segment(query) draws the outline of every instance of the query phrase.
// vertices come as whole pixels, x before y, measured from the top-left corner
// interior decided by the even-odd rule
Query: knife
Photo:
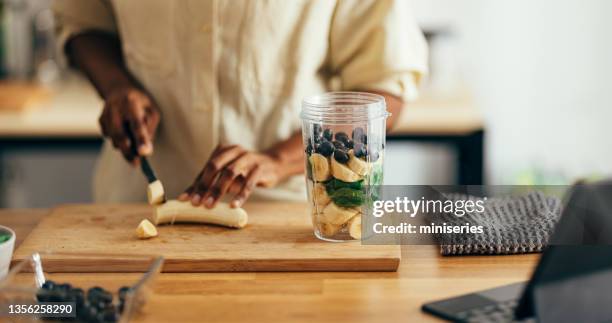
[[[153,205],[165,203],[167,201],[164,189],[161,181],[157,178],[156,174],[145,156],[140,156],[140,166],[142,172],[147,179],[148,183],[147,192],[147,196],[149,204]],[[133,153],[138,157],[138,148],[135,144],[136,142],[133,133],[129,127],[129,125],[126,125],[125,130],[130,140]]]

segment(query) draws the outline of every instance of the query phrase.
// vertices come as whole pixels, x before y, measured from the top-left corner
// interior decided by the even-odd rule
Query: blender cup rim
[[[328,92],[303,99],[302,106],[301,119],[329,123],[349,123],[373,120],[390,116],[386,109],[386,104],[383,96],[376,94],[364,92],[360,92],[341,91],[339,92]]]

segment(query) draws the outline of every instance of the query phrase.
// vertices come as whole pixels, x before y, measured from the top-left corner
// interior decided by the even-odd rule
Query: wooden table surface
[[[248,273],[162,274],[155,283],[153,296],[147,304],[146,313],[137,321],[156,322],[295,322],[436,322],[436,319],[420,311],[420,307],[424,302],[505,284],[526,280],[538,259],[539,255],[440,257],[434,246],[403,246],[402,259],[398,272],[388,273]],[[47,211],[45,210],[0,210],[0,223],[15,229],[17,236],[18,246]],[[119,286],[134,280],[137,274],[54,274],[53,279],[83,286],[90,285],[92,281],[104,286]]]

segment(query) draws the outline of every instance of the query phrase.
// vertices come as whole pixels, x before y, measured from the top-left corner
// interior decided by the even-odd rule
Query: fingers
[[[194,185],[195,189],[194,194],[196,193],[202,195],[210,188],[220,175],[220,174],[227,166],[229,164],[246,153],[240,146],[224,146],[216,149],[207,163],[204,168],[198,182]]]
[[[251,194],[253,190],[256,186],[261,176],[262,170],[259,165],[255,165],[248,175],[247,175],[246,179],[243,184],[241,190],[236,195],[230,205],[233,208],[241,207]]]
[[[134,145],[135,146],[139,156],[146,156],[151,154],[153,149],[149,132],[145,124],[145,115],[146,117],[145,108],[142,102],[134,101],[136,102],[131,102],[127,109],[127,120],[135,142]]]
[[[214,207],[221,197],[228,192],[230,188],[240,176],[246,175],[252,163],[246,153],[243,153],[226,167],[220,174],[212,186],[206,192],[202,198],[206,207],[210,208]]]

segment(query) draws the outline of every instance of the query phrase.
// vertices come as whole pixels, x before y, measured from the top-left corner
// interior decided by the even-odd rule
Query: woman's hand
[[[120,150],[126,160],[134,165],[138,164],[139,156],[146,156],[152,154],[153,150],[153,139],[160,120],[159,109],[146,93],[134,87],[121,87],[110,92],[106,98],[104,108],[99,120],[103,135],[111,139],[114,147]],[[133,135],[134,142],[129,138],[128,129]]]
[[[248,198],[256,186],[263,187],[274,187],[287,176],[287,167],[280,158],[276,157],[271,153],[260,153],[248,151],[237,145],[221,145],[216,148],[208,162],[190,187],[178,198],[183,201],[190,200],[194,206],[203,205],[209,208],[213,208],[224,194],[235,194],[230,205],[234,207],[240,207]]]

